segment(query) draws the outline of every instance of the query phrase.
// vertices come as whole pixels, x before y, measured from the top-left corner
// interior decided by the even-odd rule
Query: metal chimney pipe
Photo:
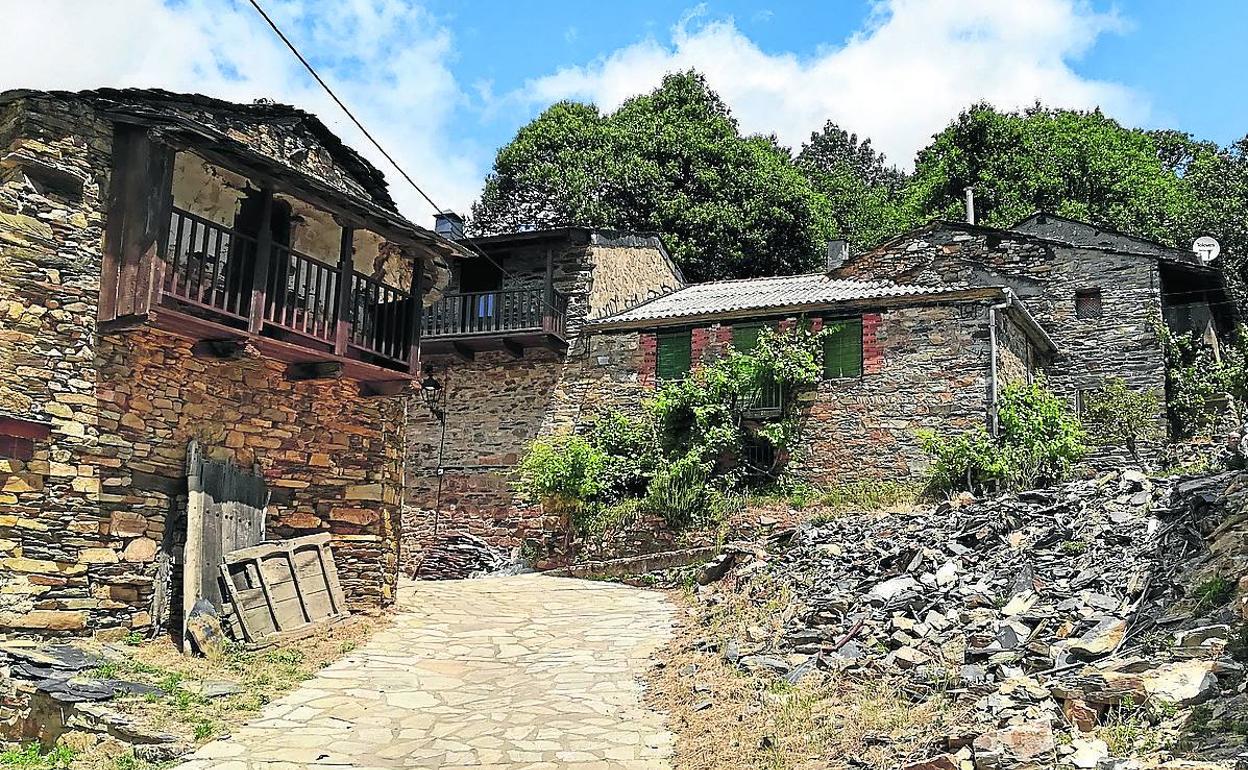
[[[974,195],[974,186],[968,186],[964,188],[965,196],[966,222],[971,225],[976,224],[975,204]]]

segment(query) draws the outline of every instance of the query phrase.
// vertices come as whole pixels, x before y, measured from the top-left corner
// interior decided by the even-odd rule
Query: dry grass
[[[848,676],[815,672],[793,685],[769,677],[746,673],[714,654],[692,649],[697,640],[754,639],[763,642],[776,636],[791,606],[784,591],[774,586],[757,586],[756,600],[726,590],[708,623],[697,620],[692,609],[663,658],[666,665],[653,672],[647,693],[652,706],[669,715],[669,726],[677,736],[675,765],[683,770],[716,770],[727,767],[749,770],[800,770],[859,767],[891,768],[940,752],[942,740],[966,717],[965,709],[942,694],[932,695],[917,703],[888,681],[856,681]]]
[[[355,649],[389,621],[384,617],[353,616],[346,621],[289,644],[250,652],[232,644],[214,659],[182,655],[169,639],[138,643],[92,644],[106,662],[93,674],[101,678],[116,678],[154,686],[160,691],[143,696],[125,696],[110,702],[110,708],[125,714],[148,731],[170,733],[188,744],[199,745],[229,732],[255,716],[268,703],[313,677],[316,672]],[[117,742],[70,735],[65,741],[73,753],[70,770],[140,770],[149,767]],[[232,682],[240,688],[240,692],[222,697],[204,697],[197,688],[205,682]]]

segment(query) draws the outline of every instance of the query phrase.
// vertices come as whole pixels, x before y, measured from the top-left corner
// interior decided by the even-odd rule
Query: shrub
[[[607,462],[606,455],[581,436],[573,434],[562,434],[535,441],[518,466],[520,491],[555,511],[574,512],[595,501],[603,489],[604,468]]]
[[[641,506],[646,512],[661,516],[671,528],[680,529],[712,519],[716,508],[717,493],[710,483],[710,466],[693,452],[659,469],[653,478]]]
[[[1136,391],[1129,388],[1122,378],[1113,378],[1101,389],[1088,395],[1085,400],[1082,418],[1092,441],[1104,446],[1122,446],[1139,462],[1139,442],[1164,439],[1164,430],[1157,420],[1162,408],[1162,399],[1155,391]]]
[[[1086,452],[1086,436],[1079,421],[1065,402],[1049,391],[1041,378],[1031,383],[1013,383],[1004,388],[998,403],[999,444],[1003,451],[1000,468],[1007,483],[1014,486],[1050,483],[1068,477],[1074,465]]]
[[[636,419],[617,411],[612,411],[596,419],[587,426],[586,439],[592,446],[603,454],[604,461],[602,471],[600,496],[606,500],[614,503],[627,497],[638,497],[644,494],[657,463],[657,451],[653,426],[649,422]]]
[[[918,432],[919,443],[931,459],[927,487],[931,492],[969,491],[977,493],[1002,487],[1019,488],[1058,481],[1070,475],[1075,462],[1085,454],[1085,435],[1078,421],[1065,404],[1047,389],[1041,380],[1029,384],[1013,383],[1004,389],[998,401],[998,437],[992,438],[982,429],[951,436],[928,430]]]

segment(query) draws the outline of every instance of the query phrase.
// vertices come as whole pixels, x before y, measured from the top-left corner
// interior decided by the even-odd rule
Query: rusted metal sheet
[[[230,609],[229,619],[234,636],[251,645],[262,645],[299,636],[348,615],[345,598],[340,584],[328,534],[317,534],[274,543],[267,543],[237,550],[226,554],[220,566],[220,575]]]
[[[224,598],[219,581],[219,567],[225,554],[259,543],[264,539],[266,510],[270,493],[258,472],[249,472],[230,463],[210,460],[205,457],[197,441],[192,441],[188,447],[187,476],[188,495],[186,540],[183,569],[183,649],[188,652],[186,622],[199,598],[206,599],[219,613],[224,607]]]

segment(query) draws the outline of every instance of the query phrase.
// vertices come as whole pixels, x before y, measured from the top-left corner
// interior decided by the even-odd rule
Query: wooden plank
[[[187,624],[192,609],[201,592],[199,578],[203,569],[204,500],[201,475],[202,467],[198,441],[192,440],[188,446],[187,461],[187,481],[188,493],[187,516],[187,530],[183,562],[182,650],[185,655],[191,653]]]
[[[335,314],[336,322],[334,334],[334,354],[340,356],[346,355],[348,342],[351,336],[351,315],[350,310],[353,267],[353,245],[354,229],[344,225],[341,232],[337,285],[338,292],[335,301]]]
[[[168,225],[173,159],[173,149],[152,139],[145,127],[118,125],[114,132],[113,165],[108,194],[108,214],[104,240],[98,320],[107,321],[120,316],[146,313],[158,288],[160,240]]]
[[[260,228],[257,240],[250,292],[251,301],[249,313],[243,313],[240,308],[239,315],[249,315],[249,332],[258,333],[263,329],[266,304],[267,289],[272,249],[272,221],[273,189],[267,186],[262,189],[261,219]]]

